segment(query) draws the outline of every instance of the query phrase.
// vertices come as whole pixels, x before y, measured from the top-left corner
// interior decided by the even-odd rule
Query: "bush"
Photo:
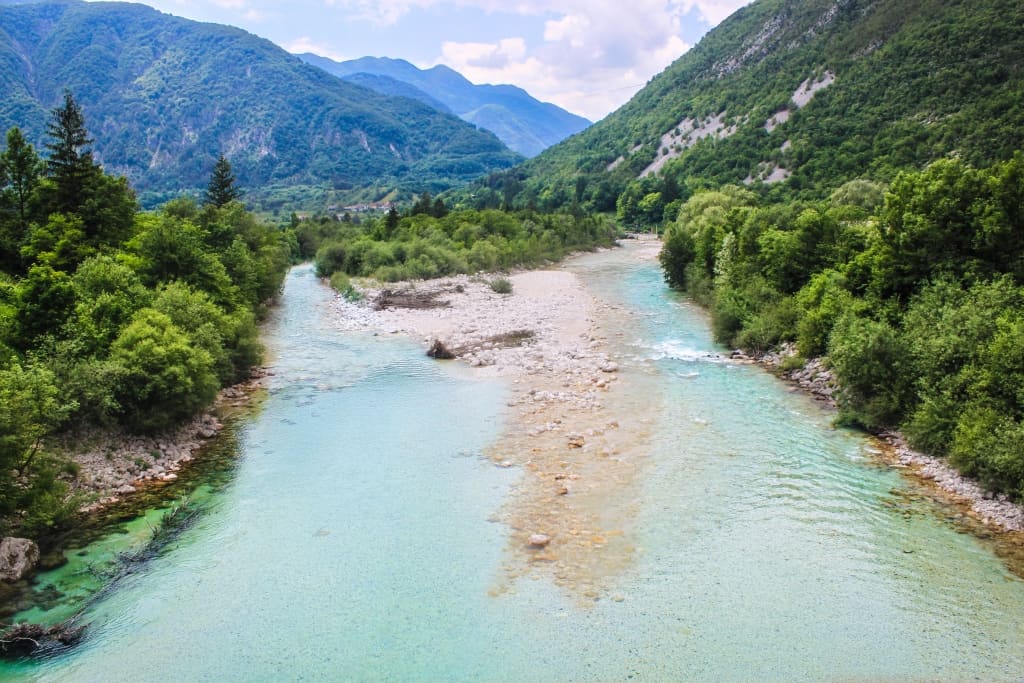
[[[129,427],[140,432],[152,432],[173,426],[190,417],[214,398],[218,388],[213,359],[207,351],[194,345],[188,335],[175,325],[166,314],[147,307],[139,311],[112,346],[111,360],[122,368],[124,373],[117,397]]]
[[[352,301],[362,300],[363,296],[361,292],[353,286],[349,278],[345,273],[338,271],[331,276],[330,281],[330,286],[347,300]]]
[[[513,290],[513,285],[511,281],[504,277],[501,277],[490,280],[489,284],[490,288],[496,293],[501,294],[511,294]]]
[[[886,323],[862,318],[847,312],[837,323],[829,338],[829,358],[842,389],[839,399],[843,419],[868,428],[889,427],[898,424],[912,396],[907,366],[908,352],[902,340],[894,329]]]
[[[334,273],[343,270],[345,265],[348,254],[346,244],[335,242],[325,245],[317,251],[315,258],[316,273],[318,277],[329,277]]]
[[[976,477],[987,487],[1005,491],[1019,499],[1024,498],[1024,424],[988,407],[969,407],[961,416],[956,429],[950,454],[951,462],[967,475]]]

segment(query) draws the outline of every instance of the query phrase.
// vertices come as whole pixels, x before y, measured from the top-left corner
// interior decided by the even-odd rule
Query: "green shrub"
[[[501,294],[511,294],[513,290],[513,285],[511,281],[504,277],[501,277],[490,280],[489,284],[490,288],[496,293]]]
[[[890,427],[898,424],[912,395],[907,365],[908,352],[898,334],[889,324],[847,314],[842,316],[833,329],[829,341],[829,358],[842,389],[839,399],[843,419],[870,428]]]
[[[345,266],[348,253],[345,243],[334,242],[325,245],[318,250],[315,257],[315,263],[316,273],[318,277],[329,277],[334,273],[342,270]]]
[[[956,429],[950,454],[951,462],[967,475],[977,477],[987,487],[1005,491],[1019,499],[1024,498],[1024,424],[987,406],[975,406],[967,409],[961,416]]]
[[[341,271],[333,273],[330,279],[330,286],[339,293],[346,299],[350,301],[356,301],[360,300],[364,297],[361,292],[353,286],[348,276]]]

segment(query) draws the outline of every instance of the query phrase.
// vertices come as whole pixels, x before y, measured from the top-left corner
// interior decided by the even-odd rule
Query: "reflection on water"
[[[573,265],[600,296],[622,307],[614,321],[623,367],[620,389],[651,419],[649,451],[635,487],[633,564],[617,575],[613,592],[587,605],[549,580],[526,578],[493,595],[509,530],[491,521],[520,474],[478,456],[499,431],[506,387],[497,382],[476,380],[453,364],[435,364],[407,340],[334,333],[324,305],[329,295],[304,267],[290,274],[283,308],[269,331],[277,371],[261,413],[236,427],[238,455],[226,485],[211,487],[209,511],[166,552],[88,610],[92,635],[81,648],[59,658],[0,667],[0,677],[31,680],[471,680],[475,681],[658,680],[1018,680],[1024,668],[1024,586],[980,540],[957,531],[934,504],[892,470],[878,467],[863,436],[830,427],[830,416],[755,367],[736,365],[720,358],[701,312],[664,289],[658,269],[617,251],[583,257]],[[115,541],[110,535],[91,544],[86,552]],[[146,523],[138,520],[122,526],[129,533]]]

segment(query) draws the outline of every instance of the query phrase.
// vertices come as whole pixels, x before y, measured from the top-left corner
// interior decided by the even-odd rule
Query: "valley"
[[[258,0],[218,7],[276,32],[304,17],[309,31],[285,47],[253,33],[125,3],[0,1],[0,401],[0,680],[792,680],[1017,680],[1024,665],[1024,41],[1024,8],[1008,0],[753,0],[713,16],[709,7],[643,6],[608,24],[608,9],[430,3],[422,7],[310,7],[286,17]],[[389,35],[394,57],[354,57],[321,40],[311,17],[346,17],[331,33],[354,46]],[[636,84],[595,123],[569,112],[572,103],[610,102],[627,82]],[[473,83],[480,74],[505,74],[514,86]]]

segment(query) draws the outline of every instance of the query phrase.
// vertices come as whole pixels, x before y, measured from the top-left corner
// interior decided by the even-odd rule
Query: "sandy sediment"
[[[373,308],[380,291],[369,290],[365,302],[353,303],[339,297],[334,301],[340,329],[406,334],[421,340],[425,352],[437,341],[481,375],[506,377],[510,385],[505,431],[487,453],[496,466],[521,468],[523,475],[496,519],[512,529],[505,568],[507,577],[494,589],[499,592],[510,588],[516,577],[539,572],[588,599],[605,594],[613,578],[629,565],[635,550],[629,529],[636,509],[633,488],[645,457],[648,421],[640,411],[619,409],[624,393],[618,390],[620,374],[629,372],[609,344],[609,325],[618,311],[589,292],[571,269],[572,259],[556,269],[527,271],[505,276],[512,284],[512,294],[496,294],[489,284],[496,276],[460,276],[397,286],[414,292],[421,301],[433,301],[436,308]],[[628,245],[636,258],[655,259],[659,242]]]

